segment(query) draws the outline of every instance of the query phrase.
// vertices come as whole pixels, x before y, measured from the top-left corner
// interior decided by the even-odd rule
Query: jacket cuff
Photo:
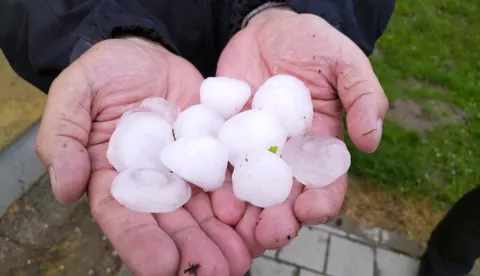
[[[121,5],[115,1],[102,1],[88,14],[75,30],[73,35],[77,37],[70,56],[70,64],[74,61],[95,44],[103,40],[123,37],[124,36],[136,36],[148,39],[158,43],[174,54],[179,54],[178,49],[165,25],[147,12],[144,8],[135,1],[121,1],[125,4]]]
[[[286,5],[286,0],[270,0],[272,1],[264,0],[252,0],[250,1],[234,1],[232,12],[231,22],[230,23],[231,27],[230,32],[230,37],[231,37],[245,26],[251,18],[260,12],[271,7],[283,5]]]

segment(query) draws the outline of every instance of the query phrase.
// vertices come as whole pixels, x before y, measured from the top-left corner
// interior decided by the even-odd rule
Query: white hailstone
[[[158,114],[170,124],[174,122],[180,113],[180,108],[175,105],[170,103],[164,99],[159,97],[155,97],[153,98],[147,98],[142,101],[139,106],[138,106],[123,113],[121,117],[117,122],[117,127],[124,119],[124,118],[131,114],[138,112],[152,112]]]
[[[140,105],[140,107],[144,107],[149,109],[151,111],[158,114],[168,122],[172,125],[180,113],[180,109],[179,107],[175,105],[170,103],[164,99],[160,97],[155,97],[153,98],[148,98],[144,99]]]
[[[171,127],[167,121],[157,114],[152,112],[136,112],[124,118],[121,124],[117,126],[110,139],[107,154],[108,160],[117,171],[121,172],[127,169],[155,169],[164,171],[166,170],[160,159],[160,153],[164,146],[173,142],[174,140]]]
[[[243,155],[242,158],[234,169],[232,177],[233,191],[235,195],[238,199],[246,201],[258,207],[264,208],[279,204],[285,201],[289,195],[293,183],[293,179],[291,170],[284,160],[271,152],[264,150],[256,150]]]
[[[277,119],[271,114],[262,110],[249,110],[238,114],[226,121],[224,125],[220,129],[218,136],[218,139],[228,147],[230,154],[229,160],[231,164],[235,166],[237,159],[244,153],[254,150],[267,150],[274,147],[277,155],[280,155],[287,139],[287,133],[285,129]]]
[[[120,127],[119,126],[125,119],[125,118],[134,113],[141,112],[151,112],[149,108],[137,106],[137,107],[134,108],[129,110],[125,111],[119,119],[116,124],[116,127]]]
[[[161,154],[161,160],[165,165],[169,169],[182,178],[201,188],[206,191],[212,191],[218,189],[223,185],[225,178],[225,174],[228,163],[228,159],[229,153],[227,147],[211,136],[197,136],[193,137],[185,137],[178,139],[173,143],[165,147]]]
[[[130,209],[138,212],[155,213],[163,213],[173,211],[185,204],[191,198],[191,189],[187,182],[172,173],[163,173],[157,170],[145,169],[127,170],[117,175],[114,180],[111,187],[111,194],[119,203]]]
[[[267,111],[276,116],[286,129],[289,137],[297,135],[304,132],[312,125],[313,119],[313,105],[309,89],[304,84],[302,81],[292,76],[284,75],[277,75],[268,79],[258,90],[253,98],[252,109],[259,109]]]
[[[350,154],[344,142],[336,138],[323,136],[323,135],[312,133],[305,134],[296,136],[291,138],[286,144],[283,152],[282,157],[291,168],[294,176],[300,183],[312,188],[320,188],[328,185],[348,171],[351,163],[351,159]]]
[[[207,105],[219,114],[226,120],[239,113],[251,95],[251,88],[246,82],[226,77],[209,77],[202,82],[200,89],[200,102]]]
[[[207,106],[203,104],[199,104],[190,107],[181,112],[177,119],[173,124],[175,139],[179,139],[185,137],[199,136],[210,135],[216,138],[218,131],[225,121],[220,115]]]

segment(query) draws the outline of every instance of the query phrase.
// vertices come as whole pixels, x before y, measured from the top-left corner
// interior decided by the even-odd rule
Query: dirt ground
[[[74,205],[60,205],[54,198],[51,192],[49,179],[46,175],[26,193],[21,199],[14,203],[5,215],[0,218],[0,276],[62,276],[66,275],[77,276],[95,275],[100,276],[115,275],[122,265],[117,253],[111,246],[106,238],[92,219],[86,198]]]
[[[349,176],[349,186],[342,213],[350,220],[356,222],[363,226],[372,227],[380,227],[387,230],[396,231],[415,241],[425,245],[432,230],[445,214],[441,211],[431,209],[432,204],[425,198],[409,198],[397,196],[383,189],[369,187],[362,183],[361,179],[355,176]]]

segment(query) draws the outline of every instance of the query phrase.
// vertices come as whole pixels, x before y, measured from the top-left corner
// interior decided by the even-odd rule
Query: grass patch
[[[377,152],[373,154],[364,154],[355,149],[351,141],[347,142],[352,154],[352,164],[351,171],[362,176],[368,184],[384,188],[399,195],[428,197],[437,207],[448,208],[462,195],[480,183],[480,159],[478,153],[480,146],[480,111],[477,106],[480,102],[480,51],[478,47],[480,43],[480,16],[480,2],[471,0],[462,1],[446,0],[428,0],[422,1],[404,0],[397,2],[396,8],[386,32],[377,44],[379,53],[371,57],[372,64],[391,102],[397,99],[412,99],[420,102],[431,99],[455,105],[469,115],[461,124],[445,124],[420,132],[411,131],[387,119],[384,124],[383,139]],[[435,106],[429,104],[422,106],[422,112],[434,119]]]

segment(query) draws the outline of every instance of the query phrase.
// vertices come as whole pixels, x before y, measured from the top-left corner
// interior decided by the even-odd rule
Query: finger
[[[372,68],[367,56],[352,42],[345,38],[343,43],[334,67],[335,75],[337,76],[336,87],[343,105],[347,113],[347,126],[349,135],[356,146],[361,150],[367,152],[371,152],[375,151],[380,142],[382,134],[382,123],[388,109],[388,100]]]
[[[165,232],[160,229],[154,217],[150,214],[135,212],[122,206],[112,197],[110,192],[111,184],[117,173],[113,170],[101,170],[93,173],[88,188],[88,195],[91,207],[92,215],[113,246],[117,251],[123,262],[137,275],[153,276],[162,275],[169,276],[176,273],[179,262],[179,254],[174,242]]]
[[[245,274],[249,269],[251,262],[251,258],[248,250],[240,236],[236,233],[234,229],[218,220],[214,215],[209,196],[204,192],[200,192],[193,197],[184,207],[199,224],[201,228],[207,235],[220,249],[228,264],[230,273],[233,276],[238,275],[240,276]]]
[[[219,275],[217,276],[229,275],[229,268],[226,260],[221,251],[215,244],[200,228],[198,224],[190,214],[184,208],[180,208],[172,212],[159,214],[154,214],[157,221],[160,226],[173,240],[177,246],[180,252],[180,264],[178,270],[177,275],[188,275],[191,271],[190,275]]]
[[[248,204],[245,213],[240,221],[237,225],[235,229],[242,239],[246,245],[249,251],[252,258],[256,258],[260,256],[265,252],[265,248],[260,245],[256,239],[255,234],[255,230],[261,211],[261,209],[255,206]]]
[[[71,203],[79,199],[84,193],[90,173],[90,166],[89,157],[85,147],[88,142],[91,124],[90,112],[91,98],[88,82],[81,71],[76,67],[69,67],[55,80],[50,89],[46,107],[41,123],[36,145],[36,151],[45,166],[49,169],[53,191],[57,200],[62,203]]]
[[[305,224],[319,224],[324,223],[337,216],[341,209],[347,188],[347,173],[337,179],[331,184],[325,187],[318,189],[311,189],[305,188],[303,193],[297,197],[294,203],[294,214],[299,221]]]
[[[299,196],[304,186],[295,181],[289,196],[286,201],[281,204],[266,208],[262,211],[259,217],[255,232],[256,239],[261,246],[267,249],[274,250],[282,248],[288,244],[297,234],[300,229],[300,226],[293,212],[293,204],[296,198]]]
[[[226,173],[225,183],[221,188],[211,193],[211,198],[213,209],[217,218],[224,223],[228,225],[235,226],[239,222],[243,215],[245,211],[246,206],[245,202],[240,200],[235,196],[233,192],[231,176],[233,176],[229,170]]]

